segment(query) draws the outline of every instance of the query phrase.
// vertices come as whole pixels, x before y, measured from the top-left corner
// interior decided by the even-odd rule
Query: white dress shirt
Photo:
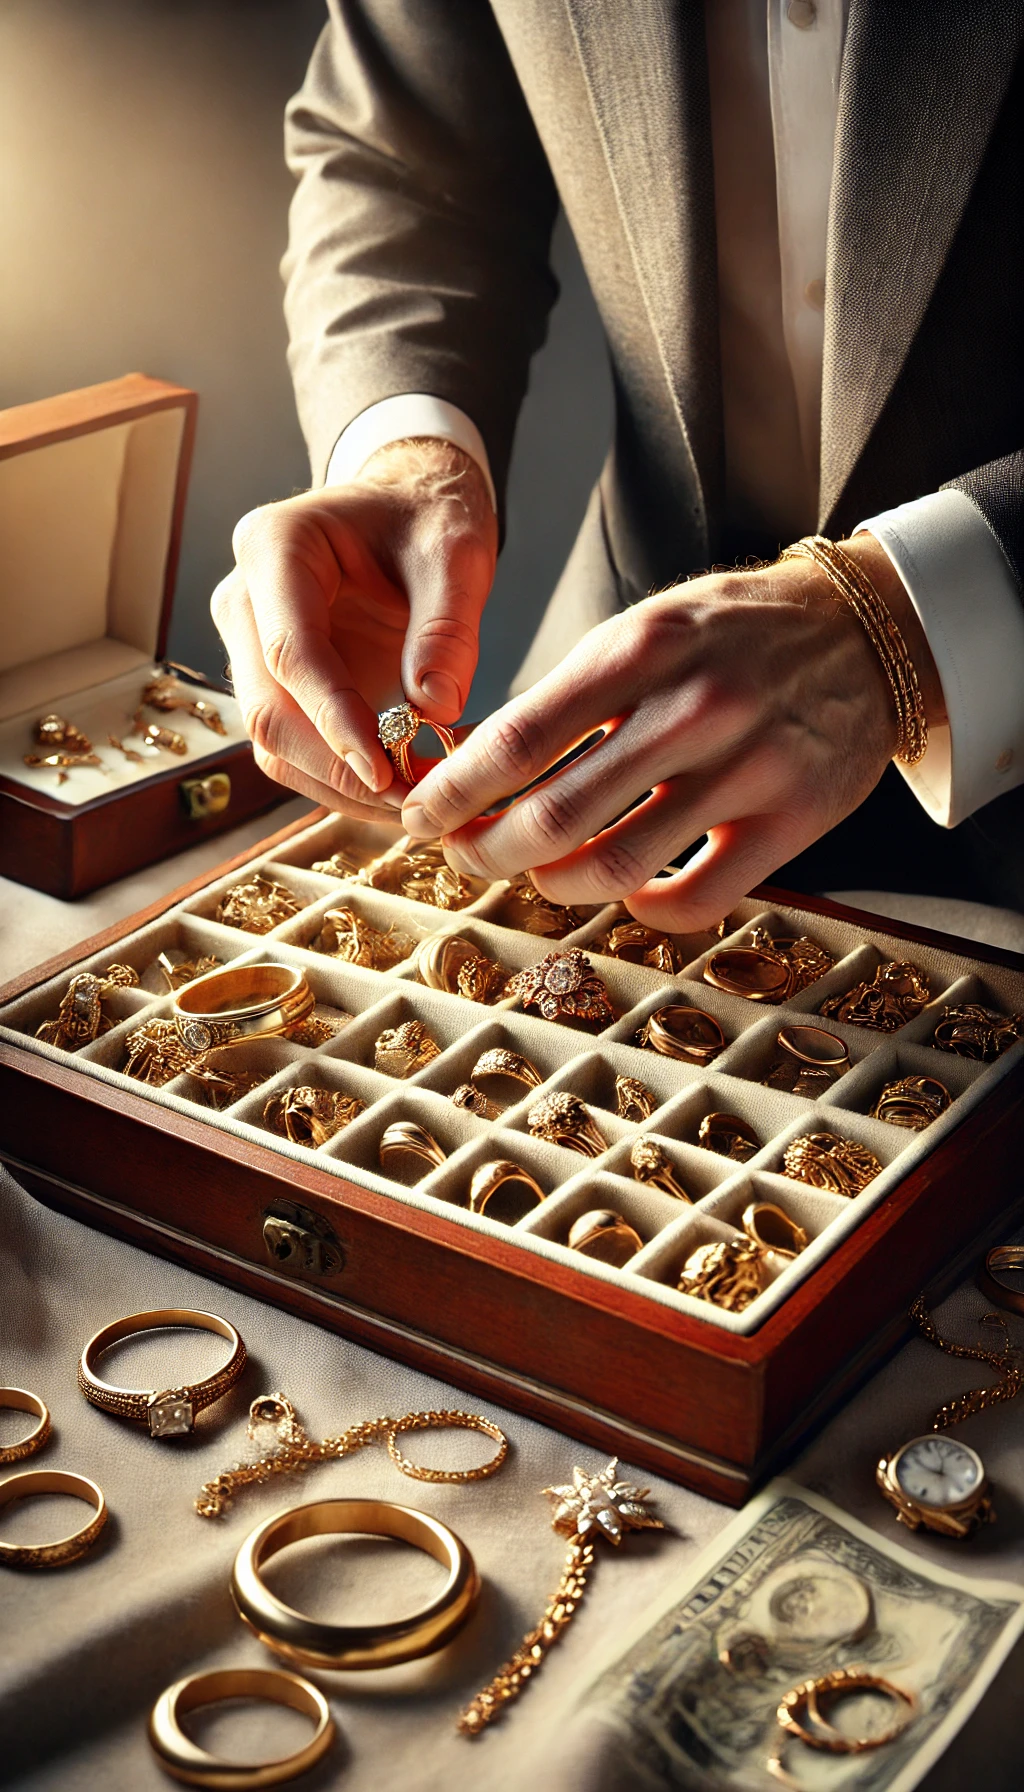
[[[789,539],[814,531],[817,514],[827,232],[840,73],[848,0],[705,0],[714,158],[728,521]],[[917,766],[899,768],[932,819],[948,828],[1024,779],[1024,606],[1002,549],[980,510],[961,491],[926,495],[859,524],[876,536],[903,579],[932,649],[946,702],[949,726],[931,728],[927,754]],[[372,405],[344,429],[325,475],[327,485],[349,482],[377,449],[404,437],[431,437],[453,441],[477,461],[495,498],[486,448],[477,426],[461,409],[430,395],[409,393]]]

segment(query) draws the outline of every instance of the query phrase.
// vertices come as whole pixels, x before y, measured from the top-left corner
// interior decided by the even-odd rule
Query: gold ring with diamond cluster
[[[601,1134],[586,1105],[579,1097],[565,1091],[557,1091],[546,1096],[527,1112],[527,1127],[533,1136],[589,1158],[600,1157],[608,1148],[607,1142]]]
[[[446,758],[457,750],[454,735],[449,729],[431,721],[407,702],[403,702],[380,713],[378,717],[378,732],[380,741],[393,765],[405,783],[412,785],[418,780],[411,758],[411,745],[422,725],[431,729],[440,742]]]
[[[266,963],[224,967],[191,982],[176,992],[173,999],[174,1024],[182,1044],[197,1058],[212,1050],[285,1034],[309,1018],[315,1006],[315,997],[302,971],[280,964]]]
[[[247,1361],[246,1347],[233,1325],[217,1315],[186,1309],[165,1309],[139,1313],[108,1324],[95,1333],[82,1352],[78,1370],[78,1385],[83,1395],[93,1405],[125,1419],[148,1425],[151,1437],[164,1438],[191,1433],[197,1413],[222,1398],[241,1377]],[[103,1381],[96,1372],[96,1360],[110,1347],[135,1334],[175,1327],[210,1331],[227,1340],[232,1346],[228,1361],[211,1376],[168,1390],[129,1390]]]
[[[538,963],[521,971],[509,980],[505,994],[517,999],[525,1010],[536,1009],[544,1019],[596,1031],[608,1027],[617,1017],[604,981],[596,974],[588,957],[577,947],[549,954]]]

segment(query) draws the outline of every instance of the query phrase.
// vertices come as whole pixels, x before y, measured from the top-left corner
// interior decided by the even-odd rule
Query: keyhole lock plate
[[[328,1222],[319,1215],[299,1204],[279,1198],[264,1212],[262,1232],[267,1252],[274,1265],[298,1276],[321,1277],[340,1274],[345,1264],[344,1250]]]

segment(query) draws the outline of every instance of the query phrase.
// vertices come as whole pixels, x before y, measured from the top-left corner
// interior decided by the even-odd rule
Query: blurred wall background
[[[309,475],[287,373],[279,271],[292,183],[282,161],[282,113],[325,18],[323,0],[3,0],[0,11],[0,406],[19,403],[137,369],[199,389],[200,416],[171,643],[173,656],[216,674],[224,661],[208,612],[209,593],[230,564],[233,522],[249,508],[304,487]],[[564,289],[520,425],[510,496],[508,538],[485,623],[482,662],[467,714],[475,719],[502,697],[558,575],[603,456],[610,426],[609,384],[600,330],[569,232],[560,223],[554,259]]]

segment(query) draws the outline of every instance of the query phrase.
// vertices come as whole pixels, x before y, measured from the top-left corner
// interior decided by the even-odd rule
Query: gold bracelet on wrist
[[[807,536],[783,550],[779,559],[808,558],[823,570],[835,590],[851,608],[867,634],[881,662],[893,694],[897,720],[897,741],[894,757],[905,765],[915,765],[924,757],[928,742],[928,725],[916,671],[898,625],[862,568],[842,547],[821,536]]]

